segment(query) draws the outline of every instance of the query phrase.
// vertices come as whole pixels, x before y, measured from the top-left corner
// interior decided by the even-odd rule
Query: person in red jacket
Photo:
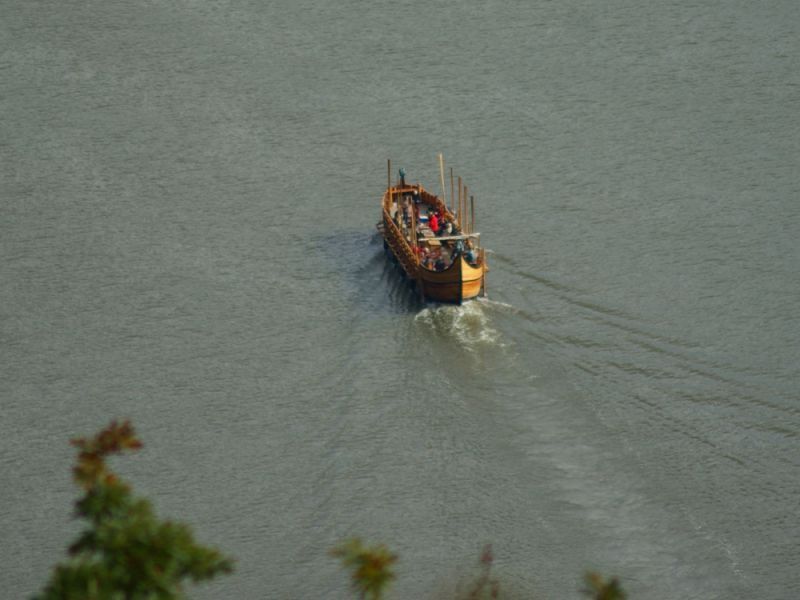
[[[433,234],[438,234],[439,228],[439,222],[437,213],[433,212],[430,217],[429,221],[429,225],[430,229],[435,233]]]

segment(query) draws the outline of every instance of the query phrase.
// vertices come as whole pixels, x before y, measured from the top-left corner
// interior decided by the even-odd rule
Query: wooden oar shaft
[[[455,198],[454,175],[453,169],[451,166],[450,171],[451,194],[450,201],[450,210],[451,214],[455,215],[455,202],[456,202]]]
[[[463,231],[463,223],[462,200],[462,180],[460,176],[458,178],[458,202],[457,221],[461,230]]]
[[[442,153],[439,153],[438,158],[439,156],[440,177],[442,189],[442,198],[446,206],[446,194],[444,176],[444,161]]]
[[[470,231],[474,231],[475,216],[474,197],[470,195],[470,208],[471,212]]]
[[[427,239],[432,240],[441,241],[464,240],[472,238],[479,238],[481,234],[479,233],[468,233],[470,234],[447,236],[439,236],[427,238]]]

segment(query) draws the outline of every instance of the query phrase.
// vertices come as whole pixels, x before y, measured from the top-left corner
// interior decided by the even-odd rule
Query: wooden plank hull
[[[475,267],[472,266],[460,255],[455,260],[453,265],[449,269],[439,272],[430,270],[423,267],[419,267],[422,290],[425,298],[439,302],[458,303],[475,298],[481,293],[484,273],[482,263]]]
[[[384,239],[384,245],[388,253],[392,255],[405,276],[416,285],[418,291],[423,299],[438,302],[459,304],[479,296],[483,292],[485,274],[487,270],[484,251],[479,252],[477,261],[473,264],[467,261],[463,254],[449,249],[450,263],[444,269],[438,270],[426,267],[421,264],[419,253],[415,251],[407,226],[403,226],[402,217],[398,214],[395,199],[413,195],[421,205],[431,210],[436,210],[452,222],[457,221],[441,200],[418,185],[388,188],[383,197],[383,219],[378,225],[378,229]],[[448,246],[449,242],[440,242],[438,238],[418,238],[417,243],[421,246],[429,245],[438,247]]]

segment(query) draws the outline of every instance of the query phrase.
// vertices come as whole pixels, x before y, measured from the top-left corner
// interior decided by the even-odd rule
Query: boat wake
[[[503,309],[512,307],[501,303],[480,299],[461,305],[428,305],[416,315],[415,321],[424,324],[441,337],[453,337],[465,349],[469,351],[476,351],[480,349],[495,347],[502,348],[506,346],[499,331],[492,326],[489,314],[490,309],[497,305]]]

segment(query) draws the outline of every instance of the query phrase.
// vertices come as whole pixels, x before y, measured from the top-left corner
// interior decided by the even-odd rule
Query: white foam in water
[[[500,332],[492,327],[487,312],[487,306],[491,301],[482,300],[474,301],[461,305],[429,305],[417,314],[414,320],[424,323],[442,335],[455,337],[464,348],[471,351],[483,347],[495,346],[504,347]],[[506,307],[511,307],[500,303],[492,303]]]
[[[518,313],[519,311],[514,307],[510,304],[498,301],[492,300],[488,298],[484,297],[478,297],[473,301],[492,308],[495,309],[499,309],[511,313]]]

